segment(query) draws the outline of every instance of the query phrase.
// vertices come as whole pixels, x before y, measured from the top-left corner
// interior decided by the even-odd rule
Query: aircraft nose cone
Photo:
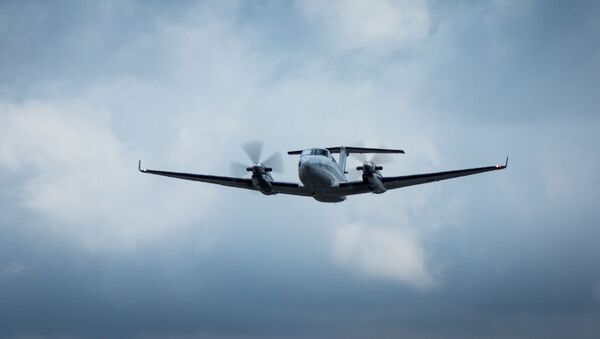
[[[301,181],[306,185],[310,185],[311,181],[311,179],[314,175],[314,170],[312,166],[308,161],[305,161],[300,163],[299,168],[299,176]]]
[[[302,173],[307,174],[311,172],[311,166],[308,165],[307,162],[301,162],[299,168],[299,172]]]

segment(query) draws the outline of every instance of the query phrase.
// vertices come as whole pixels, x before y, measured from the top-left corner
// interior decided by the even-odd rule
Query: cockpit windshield
[[[314,155],[321,156],[330,157],[330,153],[329,151],[325,149],[320,149],[317,148],[313,149],[308,149],[303,151],[302,154],[303,155]]]
[[[329,151],[325,149],[313,149],[312,151],[312,155],[316,155],[328,157],[329,155]]]

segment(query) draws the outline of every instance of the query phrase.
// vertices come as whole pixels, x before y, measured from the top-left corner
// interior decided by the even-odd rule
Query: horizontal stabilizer
[[[347,154],[354,153],[379,153],[398,154],[402,154],[406,153],[402,150],[398,149],[392,149],[372,148],[358,147],[346,146],[345,149]],[[341,149],[341,147],[331,147],[327,148],[331,153],[340,153]]]
[[[399,149],[390,149],[374,148],[358,147],[347,146],[343,147],[331,147],[325,148],[332,153],[340,153],[341,149],[344,148],[347,154],[354,153],[377,153],[400,154],[404,154],[405,152]],[[288,151],[288,155],[294,155],[301,154],[304,150],[297,150],[293,151]]]

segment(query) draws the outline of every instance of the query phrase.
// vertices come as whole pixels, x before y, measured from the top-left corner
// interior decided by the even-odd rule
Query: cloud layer
[[[85,4],[69,2],[58,4],[7,2],[0,5],[0,229],[0,337],[391,337],[598,337],[600,271],[593,260],[599,256],[596,203],[600,198],[600,158],[593,146],[599,143],[596,89],[599,75],[597,4],[530,1],[455,2],[451,4],[424,1],[270,2],[184,2],[170,5],[132,1]],[[227,173],[230,160],[246,161],[238,145],[254,137],[266,140],[266,152],[364,141],[369,145],[403,147],[408,153],[385,167],[384,174],[405,174],[493,164],[509,153],[512,161],[507,171],[372,195],[356,196],[341,204],[328,205],[296,197],[267,197],[251,192],[141,175],[135,170],[139,158],[149,167],[205,173]],[[297,181],[296,158],[289,157],[281,180]]]
[[[422,288],[429,287],[432,283],[432,278],[426,270],[425,262],[421,248],[411,238],[392,228],[380,228],[357,225],[349,225],[337,230],[334,239],[334,258],[343,265],[354,268],[360,273],[373,276],[397,280]]]

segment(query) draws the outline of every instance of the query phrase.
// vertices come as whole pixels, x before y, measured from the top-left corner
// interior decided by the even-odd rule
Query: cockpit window
[[[312,151],[312,155],[317,155],[322,156],[329,157],[329,151],[325,149],[313,149]]]
[[[317,148],[313,149],[308,149],[303,151],[302,154],[303,155],[312,155],[321,156],[330,157],[330,153],[329,151],[325,149],[320,149]]]

